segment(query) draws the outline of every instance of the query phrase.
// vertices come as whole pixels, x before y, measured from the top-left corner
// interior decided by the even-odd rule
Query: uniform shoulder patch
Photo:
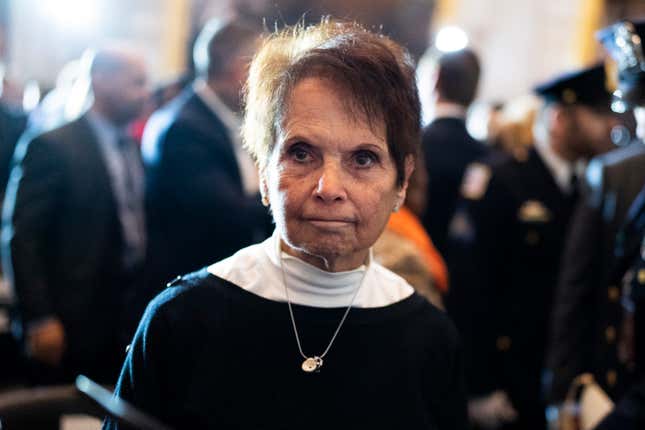
[[[480,200],[486,192],[492,173],[491,168],[482,163],[471,163],[465,171],[460,190],[463,197],[472,200]]]
[[[545,223],[551,221],[552,217],[552,213],[542,202],[535,200],[526,200],[520,207],[518,211],[518,219],[523,222],[540,223]]]

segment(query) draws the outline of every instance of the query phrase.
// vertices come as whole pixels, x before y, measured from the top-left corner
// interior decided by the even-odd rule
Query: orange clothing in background
[[[422,254],[429,268],[436,286],[444,295],[448,289],[448,273],[445,262],[442,257],[434,246],[431,239],[418,218],[414,213],[404,206],[400,210],[391,214],[387,228],[396,233],[408,239],[418,247]]]

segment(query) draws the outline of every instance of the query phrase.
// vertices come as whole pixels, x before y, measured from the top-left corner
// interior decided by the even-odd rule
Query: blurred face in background
[[[555,144],[563,155],[571,162],[581,158],[587,159],[608,151],[614,148],[611,138],[611,132],[613,128],[621,123],[619,117],[607,110],[599,110],[580,104],[566,106],[550,106],[550,134]]]
[[[607,110],[601,111],[582,105],[576,105],[572,111],[574,127],[572,138],[577,141],[579,148],[578,150],[584,158],[590,158],[616,148],[611,139],[611,132],[613,128],[621,124],[621,120],[619,116]]]
[[[110,63],[104,67],[98,67],[92,74],[92,83],[96,107],[107,117],[117,125],[125,125],[137,118],[142,111],[145,102],[148,96],[147,77],[143,60],[133,55],[121,53],[123,54],[108,54],[114,57],[109,59]]]
[[[250,63],[258,46],[259,39],[255,40],[248,40],[242,44],[231,58],[222,76],[218,78],[217,92],[219,96],[233,111],[241,111],[241,94],[243,86],[247,79]]]

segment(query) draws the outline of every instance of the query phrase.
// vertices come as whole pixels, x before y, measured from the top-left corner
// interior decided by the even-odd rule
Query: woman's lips
[[[305,221],[317,227],[322,228],[330,229],[346,227],[354,224],[356,222],[352,219],[344,218],[327,218],[314,217],[310,218],[305,218]]]

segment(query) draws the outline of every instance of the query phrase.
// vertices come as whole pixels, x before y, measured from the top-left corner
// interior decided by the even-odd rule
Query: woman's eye
[[[308,153],[304,150],[300,149],[298,149],[294,151],[294,158],[298,161],[306,161],[308,157]]]
[[[363,168],[365,167],[369,167],[378,162],[378,156],[370,151],[360,151],[354,155],[354,160],[355,164],[359,167]]]
[[[291,147],[288,152],[292,159],[298,162],[308,162],[311,158],[310,152],[307,149],[300,145],[296,144]]]

